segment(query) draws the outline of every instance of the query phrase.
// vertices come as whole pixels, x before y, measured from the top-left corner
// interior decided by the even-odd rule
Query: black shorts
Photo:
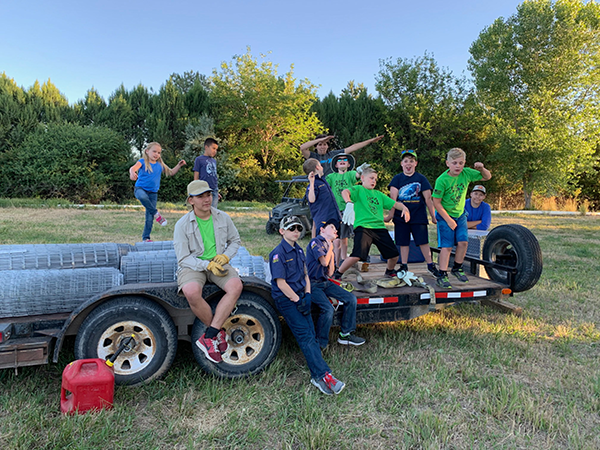
[[[342,222],[340,225],[340,229],[337,231],[339,231],[338,238],[341,239],[352,237],[354,234],[353,226],[352,225],[348,225]]]
[[[410,246],[410,237],[412,233],[412,236],[415,244],[418,246],[429,243],[427,224],[416,224],[406,223],[395,223],[395,241],[398,246]]]
[[[400,256],[398,250],[387,229],[370,229],[362,227],[357,227],[354,231],[354,245],[353,250],[350,256],[360,258],[361,261],[366,261],[369,255],[371,245],[375,244],[384,259],[389,259]]]

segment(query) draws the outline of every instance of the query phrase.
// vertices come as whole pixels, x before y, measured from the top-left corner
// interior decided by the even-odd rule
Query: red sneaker
[[[221,329],[217,335],[216,338],[218,342],[218,349],[221,354],[226,352],[228,348],[227,337],[226,333],[224,329]]]
[[[163,218],[161,214],[158,211],[154,216],[155,220],[162,226],[166,226],[167,224],[167,219]]]
[[[196,344],[204,354],[210,362],[218,363],[222,362],[221,354],[218,347],[219,343],[217,338],[211,339],[205,337],[204,333],[196,342]]]

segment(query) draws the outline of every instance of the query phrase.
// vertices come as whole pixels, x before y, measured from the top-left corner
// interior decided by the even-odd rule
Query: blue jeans
[[[211,205],[213,208],[217,209],[219,200],[218,193],[218,189],[216,190],[214,190],[212,194],[213,196],[212,202]]]
[[[149,192],[142,188],[136,187],[134,191],[135,196],[142,204],[146,208],[144,231],[143,229],[142,240],[150,239],[150,236],[152,229],[154,219],[154,215],[158,212],[156,208],[157,200],[157,192]]]
[[[275,299],[275,305],[278,310],[285,320],[293,334],[301,350],[305,357],[312,378],[317,379],[323,378],[327,372],[331,372],[329,367],[322,357],[320,348],[315,336],[314,325],[310,314],[305,316],[298,311],[296,304],[286,297],[279,297]]]
[[[327,297],[332,297],[343,303],[343,309],[341,323],[341,333],[346,334],[354,332],[356,328],[356,320],[357,298],[351,293],[334,283],[328,280],[323,282],[311,282],[311,292],[313,305],[319,310],[319,314],[316,327],[316,334],[319,345],[323,348],[327,346],[329,341],[329,331],[332,324],[334,313],[334,309]]]

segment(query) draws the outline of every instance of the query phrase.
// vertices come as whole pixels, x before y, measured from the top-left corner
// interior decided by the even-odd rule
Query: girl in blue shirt
[[[151,241],[150,236],[154,219],[162,226],[166,225],[167,221],[158,211],[156,207],[157,201],[157,194],[160,187],[160,179],[163,171],[168,176],[174,176],[186,162],[182,160],[172,169],[167,166],[163,161],[161,157],[162,149],[159,143],[155,142],[150,142],[143,152],[143,158],[138,161],[129,169],[130,179],[136,181],[134,193],[135,197],[139,200],[146,209],[145,224],[142,236],[142,241]]]

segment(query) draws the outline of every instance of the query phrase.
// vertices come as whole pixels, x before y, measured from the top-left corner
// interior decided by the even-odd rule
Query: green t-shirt
[[[381,192],[373,189],[367,189],[361,185],[357,185],[350,188],[351,199],[354,204],[355,219],[354,224],[355,228],[360,226],[371,229],[385,229],[383,210],[388,210],[392,208],[396,202]]]
[[[213,219],[212,214],[208,220],[203,220],[196,216],[196,221],[198,225],[200,233],[201,234],[204,247],[204,251],[202,255],[197,258],[204,260],[211,260],[217,255],[216,248],[216,244],[214,230]]]
[[[448,174],[449,169],[437,178],[433,192],[431,197],[441,199],[442,206],[451,217],[456,218],[460,217],[464,211],[465,202],[467,190],[470,182],[482,180],[482,176],[480,172],[472,168],[465,167],[458,176],[453,177]]]
[[[326,177],[326,181],[330,186],[332,190],[336,200],[339,209],[342,211],[345,209],[345,202],[342,197],[341,192],[346,189],[348,189],[356,184],[356,177],[357,171],[348,171],[342,174],[335,172],[331,173]]]

